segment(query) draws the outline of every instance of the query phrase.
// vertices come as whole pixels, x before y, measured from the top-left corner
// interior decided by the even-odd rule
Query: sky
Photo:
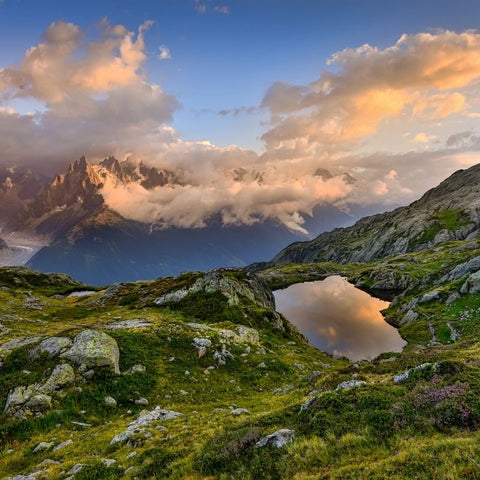
[[[251,223],[270,217],[303,234],[303,219],[316,205],[330,203],[347,210],[353,205],[381,205],[386,207],[410,202],[456,170],[480,162],[480,2],[427,0],[395,2],[368,0],[157,0],[77,2],[6,0],[0,2],[0,163],[26,165],[52,173],[82,155],[96,162],[112,153],[120,159],[130,158],[179,172],[184,184],[175,188],[147,191],[138,185],[107,184],[102,192],[107,202],[126,217],[184,227],[202,227],[211,216],[220,213],[225,224]],[[319,169],[327,169],[333,176],[318,175]]]

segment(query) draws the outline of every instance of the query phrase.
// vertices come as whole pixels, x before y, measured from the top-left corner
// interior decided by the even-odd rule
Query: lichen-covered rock
[[[418,303],[422,304],[431,302],[435,300],[439,300],[441,295],[441,292],[437,290],[433,290],[424,294],[419,300]]]
[[[52,356],[57,356],[65,350],[72,345],[71,339],[67,337],[50,337],[40,342],[32,351],[35,356],[39,356],[45,354]]]
[[[4,356],[14,350],[31,344],[36,343],[42,338],[38,337],[19,337],[6,342],[0,345],[0,356]]]
[[[281,429],[273,433],[264,437],[254,445],[258,448],[264,447],[268,445],[273,447],[280,448],[292,442],[294,438],[294,431],[289,429]]]
[[[68,364],[60,364],[55,367],[52,373],[45,383],[39,388],[39,392],[49,394],[59,390],[74,382],[75,378],[75,374],[73,368]]]
[[[50,395],[42,393],[38,393],[31,396],[31,398],[27,401],[22,409],[23,413],[30,412],[34,414],[42,414],[46,412],[51,409],[52,405],[52,399]]]
[[[103,366],[110,367],[115,373],[120,374],[119,365],[119,350],[116,341],[111,337],[103,332],[96,331],[88,329],[81,332],[75,337],[73,346],[68,351],[61,355],[62,357],[72,361],[79,365],[85,365],[88,367],[101,367]]]
[[[35,385],[31,385],[29,386],[21,386],[14,388],[12,392],[10,392],[7,398],[5,407],[3,412],[7,415],[12,415],[31,398],[35,391]]]

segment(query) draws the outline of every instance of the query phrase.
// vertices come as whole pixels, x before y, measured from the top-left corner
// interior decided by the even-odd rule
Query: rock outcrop
[[[73,346],[67,351],[60,356],[67,359],[79,365],[84,365],[91,368],[96,367],[108,367],[118,374],[120,373],[119,366],[119,351],[118,346],[115,340],[105,333],[88,329],[81,332],[75,337]]]

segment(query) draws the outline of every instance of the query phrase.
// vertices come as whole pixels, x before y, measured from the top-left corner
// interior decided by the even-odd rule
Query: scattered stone
[[[79,365],[85,364],[88,367],[96,367],[107,366],[114,370],[115,373],[119,374],[119,351],[118,346],[115,340],[105,333],[88,329],[81,332],[75,337],[73,346],[66,352],[61,355],[62,357],[70,360]]]
[[[63,449],[73,444],[73,442],[71,439],[65,440],[67,441],[62,442],[54,447],[53,450],[55,452]]]
[[[140,364],[135,364],[137,365],[134,365],[124,373],[127,374],[133,374],[142,373],[146,371],[146,367]]]
[[[95,371],[92,369],[89,370],[83,373],[83,377],[87,380],[89,380],[93,378],[95,374]]]
[[[445,303],[446,303],[447,306],[454,302],[455,301],[459,298],[460,298],[460,294],[457,292],[455,292],[448,296],[448,297]]]
[[[295,363],[294,366],[295,369],[298,370],[304,370],[305,368],[305,366],[304,365],[299,363]]]
[[[366,383],[365,381],[352,380],[348,380],[350,381],[345,381],[340,383],[336,388],[336,391],[348,389],[361,387],[367,384]]]
[[[67,473],[67,475],[74,475],[78,473],[82,470],[85,465],[86,464],[80,463],[76,463]]]
[[[90,424],[82,422],[75,421],[71,421],[72,424],[79,426],[83,428],[87,428],[92,427],[92,424]]]
[[[112,322],[106,325],[104,328],[110,330],[136,329],[140,329],[150,327],[152,323],[143,318],[137,318],[133,319]]]
[[[108,468],[113,465],[117,463],[118,462],[114,459],[101,458],[101,463],[105,465]]]
[[[116,399],[110,396],[106,396],[104,399],[104,401],[106,405],[114,407],[117,406],[117,402]]]
[[[36,453],[49,450],[53,447],[54,443],[55,442],[41,442],[34,448],[33,453]]]
[[[259,368],[266,369],[267,367],[267,366],[264,362],[260,362],[262,363],[259,363],[257,367]]]
[[[45,459],[41,462],[40,462],[38,466],[41,467],[41,466],[54,465],[61,465],[61,462],[50,459]]]
[[[302,412],[308,409],[313,403],[316,399],[316,397],[310,397],[301,405],[300,410],[300,412]]]
[[[403,383],[408,380],[411,374],[428,368],[433,367],[435,371],[439,363],[425,363],[410,369],[403,373],[398,375],[394,376],[393,381],[395,384],[399,384]]]
[[[111,445],[127,441],[133,436],[144,431],[143,427],[149,426],[153,421],[163,421],[176,418],[182,415],[181,413],[169,410],[161,409],[158,405],[154,410],[150,411],[145,410],[140,413],[136,420],[130,423],[125,431],[115,436],[110,443]]]
[[[198,358],[201,358],[206,352],[208,347],[211,347],[212,343],[209,339],[206,338],[202,338],[196,337],[193,339],[193,343],[196,348],[197,348],[198,354]]]
[[[7,477],[6,480],[37,480],[37,478],[36,476],[41,472],[35,472],[25,475],[18,475],[14,477]]]
[[[418,318],[419,314],[415,311],[411,309],[408,310],[408,311],[399,322],[401,326],[405,325],[414,321]]]
[[[147,399],[142,397],[136,400],[135,399],[135,404],[139,405],[140,406],[148,406],[149,403]]]
[[[264,437],[254,445],[258,448],[264,447],[268,445],[278,448],[282,448],[285,445],[292,442],[294,438],[294,431],[289,429],[281,429],[273,433]]]
[[[307,377],[306,380],[308,383],[312,383],[316,381],[322,374],[322,372],[320,371],[315,371]]]
[[[68,296],[67,294],[67,298],[79,298],[93,295],[93,294],[97,293],[96,291],[86,290],[84,291],[77,291],[71,292]]]
[[[461,336],[459,332],[452,326],[450,322],[447,322],[446,324],[450,331],[451,340],[454,342],[455,342],[462,337]]]
[[[218,365],[226,365],[227,361],[230,360],[234,359],[234,356],[226,349],[225,345],[222,345],[222,347],[221,351],[215,351],[213,355],[213,358],[217,361]]]
[[[134,457],[138,454],[137,453],[136,451],[133,451],[127,455],[126,458],[129,459]]]
[[[441,292],[437,290],[433,290],[433,291],[428,292],[423,295],[418,302],[418,303],[422,304],[431,302],[435,300],[439,300],[440,298]]]
[[[240,416],[245,414],[246,415],[250,415],[250,411],[248,409],[242,408],[236,408],[231,411],[232,416]]]

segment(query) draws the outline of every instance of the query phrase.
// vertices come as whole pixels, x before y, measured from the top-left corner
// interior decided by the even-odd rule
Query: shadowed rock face
[[[426,249],[445,241],[477,238],[480,230],[480,164],[465,170],[459,170],[435,188],[427,192],[422,198],[408,206],[399,208],[393,211],[364,218],[351,227],[337,229],[319,236],[312,241],[293,243],[274,257],[272,264],[297,263],[306,263],[316,261],[331,261],[340,263],[373,261],[390,255]]]

